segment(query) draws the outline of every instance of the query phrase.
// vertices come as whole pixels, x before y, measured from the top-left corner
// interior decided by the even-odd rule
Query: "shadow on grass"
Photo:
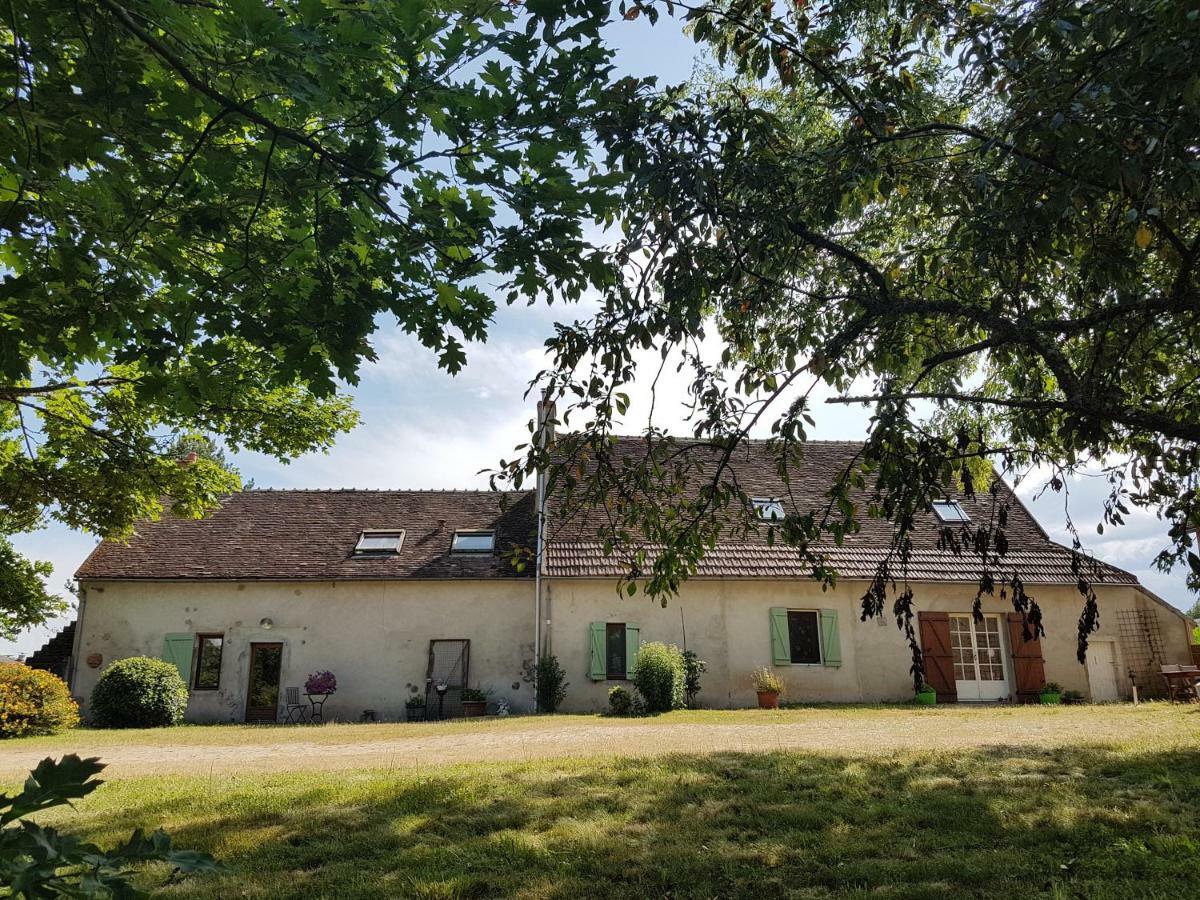
[[[429,775],[362,773],[153,781],[157,790],[136,781],[113,783],[109,809],[86,809],[80,820],[92,835],[162,821],[181,847],[211,850],[232,868],[228,877],[183,882],[169,891],[184,896],[318,897],[771,897],[775,896],[1006,897],[1045,893],[1071,897],[1200,896],[1200,830],[1194,813],[1200,800],[1200,751],[1134,754],[1092,749],[1054,751],[997,746],[980,751],[892,758],[778,753],[583,760],[438,770]]]

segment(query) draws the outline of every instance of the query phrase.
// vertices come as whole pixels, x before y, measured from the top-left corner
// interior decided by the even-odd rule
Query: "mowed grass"
[[[1146,730],[1126,741],[1116,732],[1085,745],[1006,747],[1001,719],[984,714],[979,721],[995,732],[992,747],[922,752],[762,752],[561,759],[393,770],[125,778],[111,782],[70,810],[58,810],[42,819],[110,845],[138,826],[164,826],[181,847],[210,850],[230,868],[225,876],[191,879],[164,887],[166,869],[145,872],[144,886],[182,897],[828,897],[1200,897],[1200,749],[1185,730],[1160,743]],[[1161,706],[1144,714],[1195,719],[1193,708]],[[1102,724],[1107,710],[1093,708]]]

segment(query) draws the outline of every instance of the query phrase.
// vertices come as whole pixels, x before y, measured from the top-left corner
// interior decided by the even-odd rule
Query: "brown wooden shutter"
[[[926,682],[936,690],[938,703],[957,702],[957,696],[950,640],[949,614],[945,612],[918,611],[918,618]]]
[[[1007,617],[1018,703],[1039,703],[1041,689],[1045,683],[1044,663],[1040,641],[1036,636],[1030,641],[1024,641],[1022,618],[1020,613],[1009,613]]]

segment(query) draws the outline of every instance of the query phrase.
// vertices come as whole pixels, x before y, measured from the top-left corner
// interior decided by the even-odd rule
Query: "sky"
[[[534,413],[534,398],[524,396],[530,381],[545,362],[542,346],[555,321],[580,316],[580,308],[501,307],[485,343],[469,346],[466,369],[453,377],[438,369],[434,355],[396,327],[382,326],[374,340],[379,361],[364,368],[360,384],[351,391],[362,422],[356,430],[342,437],[328,454],[310,454],[287,464],[258,454],[242,453],[231,460],[258,488],[487,488],[487,476],[480,471],[494,467],[528,436],[527,425]],[[1166,576],[1152,568],[1153,557],[1166,545],[1166,526],[1149,513],[1134,511],[1125,527],[1096,535],[1105,488],[1101,478],[1079,478],[1070,485],[1071,512],[1088,549],[1101,559],[1134,572],[1148,588],[1183,609],[1195,602],[1187,590],[1182,568]],[[687,80],[698,57],[696,46],[669,17],[652,27],[644,17],[631,22],[617,21],[610,26],[610,38],[618,50],[617,65],[626,75],[657,75],[663,84]],[[24,554],[53,563],[52,588],[62,588],[97,543],[95,537],[57,525],[13,540]],[[812,438],[858,440],[866,435],[867,413],[858,407],[822,406],[816,410]],[[684,434],[684,380],[669,376],[658,384],[655,424]],[[1031,485],[1017,489],[1054,539],[1067,541],[1060,494],[1033,500]],[[0,644],[0,654],[32,653],[74,616],[70,615]],[[631,430],[645,424],[649,406],[649,385],[644,379],[628,388],[633,402],[626,418]]]

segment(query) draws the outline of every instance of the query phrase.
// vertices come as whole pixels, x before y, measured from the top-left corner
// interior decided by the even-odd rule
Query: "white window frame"
[[[406,533],[405,529],[363,529],[354,549],[354,555],[367,557],[391,555],[397,555],[402,549]],[[373,537],[396,535],[396,544],[394,548],[371,548],[363,547],[364,541]]]
[[[471,555],[490,554],[495,551],[496,543],[496,534],[494,529],[456,529],[452,537],[450,552],[454,554]],[[456,545],[460,537],[483,537],[484,535],[490,537],[490,545],[485,548],[474,547],[470,548],[461,548]]]
[[[952,499],[934,500],[930,506],[943,524],[964,524],[972,521],[969,516],[958,501]],[[943,513],[943,508],[953,512],[949,517]]]
[[[793,612],[810,613],[815,616],[819,659],[815,662],[804,663],[788,662],[791,667],[824,668],[824,660],[825,656],[821,617],[821,611],[817,609],[787,607],[788,614]],[[788,627],[788,644],[789,660],[791,655],[790,624],[789,618]]]
[[[755,510],[756,518],[760,521],[772,523],[782,522],[786,515],[782,499],[777,497],[752,497],[751,502]],[[779,513],[777,517],[767,515],[768,511],[777,507]]]

